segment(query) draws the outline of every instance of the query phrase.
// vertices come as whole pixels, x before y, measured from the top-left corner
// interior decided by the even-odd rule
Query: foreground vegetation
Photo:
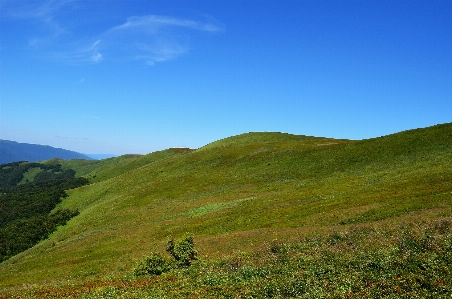
[[[252,252],[239,252],[223,258],[198,260],[185,266],[167,266],[163,269],[165,262],[160,254],[154,254],[145,260],[161,261],[151,266],[156,272],[143,272],[142,270],[149,267],[140,263],[132,274],[121,277],[110,276],[106,279],[89,281],[78,285],[52,286],[42,286],[18,293],[13,291],[0,298],[13,298],[19,294],[23,298],[224,298],[450,298],[452,291],[452,218],[444,218],[428,223],[408,223],[398,227],[378,226],[357,226],[347,230],[333,232],[322,237],[308,237],[288,243],[275,240],[263,245],[260,249]]]
[[[452,292],[451,271],[452,173],[452,123],[362,141],[340,140],[275,133],[250,133],[223,139],[194,151],[186,150],[154,153],[146,156],[108,159],[108,168],[73,167],[78,174],[84,173],[93,183],[70,191],[57,208],[79,210],[79,214],[37,246],[0,264],[0,291],[5,297],[42,298],[286,298],[294,297],[307,298],[449,298]],[[166,252],[169,238],[179,240],[188,233],[193,238],[198,258],[185,265],[175,266]],[[140,265],[162,267],[157,271],[140,271]],[[121,170],[111,166],[118,161]]]

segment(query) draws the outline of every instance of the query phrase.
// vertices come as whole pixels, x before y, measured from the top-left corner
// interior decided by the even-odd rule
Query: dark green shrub
[[[164,258],[161,254],[157,253],[153,253],[149,256],[148,256],[142,261],[138,263],[134,270],[134,275],[137,276],[150,275],[154,276],[155,275],[159,275],[170,270],[170,265]]]
[[[174,239],[171,238],[168,242],[166,250],[175,260],[178,265],[183,266],[190,266],[192,261],[197,259],[197,252],[194,248],[194,242],[192,236],[186,236],[181,240],[175,243]]]
[[[181,240],[176,242],[171,238],[168,242],[166,250],[174,259],[174,261],[168,261],[159,253],[153,253],[145,258],[145,259],[139,262],[133,271],[134,275],[137,276],[149,275],[154,276],[159,275],[170,270],[175,267],[186,267],[190,266],[192,261],[196,259],[197,252],[194,248],[194,242],[192,236],[187,236]]]

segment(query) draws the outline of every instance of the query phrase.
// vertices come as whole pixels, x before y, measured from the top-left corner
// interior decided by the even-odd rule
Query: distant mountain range
[[[55,148],[50,146],[22,143],[6,140],[0,140],[0,164],[4,164],[12,162],[22,161],[26,161],[33,162],[46,160],[55,158],[59,158],[65,160],[77,159],[81,159],[92,160],[92,158],[86,155],[80,153],[59,148]]]

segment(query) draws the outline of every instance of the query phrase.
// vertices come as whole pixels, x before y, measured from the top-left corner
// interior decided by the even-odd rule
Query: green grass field
[[[80,214],[36,246],[0,264],[0,298],[309,298],[452,298],[452,122],[361,141],[342,140],[276,133],[248,133],[213,142],[197,150],[171,149],[142,156],[124,156],[98,161],[63,161],[63,168],[71,168],[90,180],[92,184],[70,191],[59,207],[79,210]],[[199,258],[191,267],[172,270],[156,277],[135,277],[132,273],[137,263],[152,252],[164,253],[168,237],[180,238],[187,233],[193,235]]]

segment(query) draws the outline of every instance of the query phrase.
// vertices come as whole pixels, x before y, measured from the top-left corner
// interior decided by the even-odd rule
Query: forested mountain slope
[[[19,162],[0,164],[0,262],[5,260],[33,246],[40,241],[46,238],[60,225],[64,225],[69,219],[78,214],[78,210],[59,209],[51,213],[57,204],[66,196],[65,190],[78,187],[88,183],[85,178],[74,178],[75,171],[68,169],[63,171],[60,164],[47,165],[39,163]]]

